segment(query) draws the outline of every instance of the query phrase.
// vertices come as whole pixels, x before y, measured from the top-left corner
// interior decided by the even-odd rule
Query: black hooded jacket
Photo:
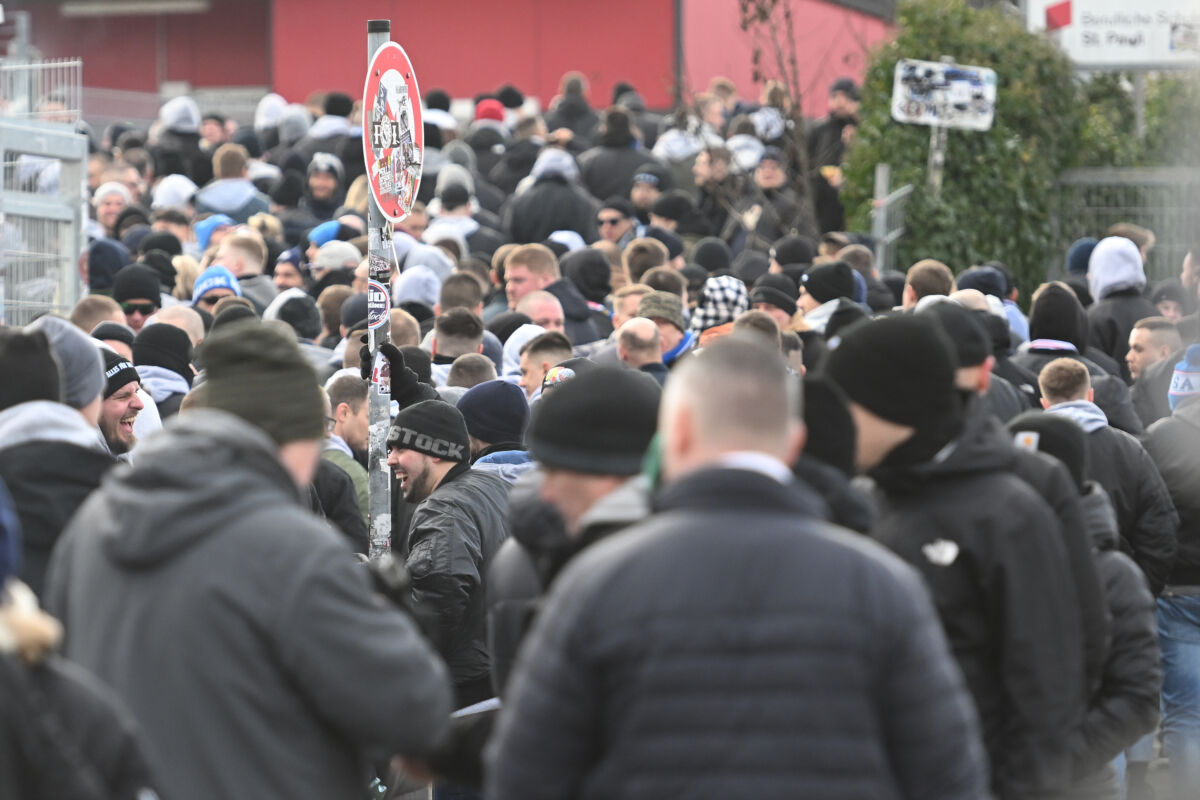
[[[510,144],[498,162],[487,174],[490,182],[507,195],[511,195],[516,189],[521,180],[529,175],[543,146],[544,142],[532,139],[523,139]]]
[[[1176,408],[1172,415],[1153,424],[1143,440],[1147,451],[1155,463],[1169,491],[1179,516],[1178,549],[1167,584],[1200,586],[1200,493],[1196,489],[1197,477],[1200,473],[1200,401],[1192,400],[1183,403]]]
[[[568,128],[581,143],[591,143],[600,119],[596,111],[592,109],[585,98],[580,95],[566,94],[550,112],[545,115],[544,120],[548,131],[552,132],[560,128]]]
[[[1076,600],[1069,580],[1070,564],[1053,510],[1014,471],[1016,449],[985,414],[968,414],[961,432],[934,456],[911,463],[889,463],[898,451],[871,473],[879,487],[879,517],[872,534],[925,575],[952,648],[976,702],[992,767],[993,786],[1000,798],[1012,798],[1034,791],[1059,791],[1071,781],[1068,744],[1082,717],[1085,699],[1083,646]],[[909,445],[913,451],[929,452],[938,442]]]
[[[563,278],[548,285],[544,290],[557,297],[563,309],[566,335],[576,347],[593,342],[601,338],[593,320],[593,312],[575,284],[568,279]]]
[[[504,224],[515,243],[533,243],[545,241],[551,233],[560,230],[571,230],[582,236],[585,242],[593,242],[598,238],[596,218],[597,204],[584,190],[557,173],[544,176],[523,193],[512,198],[506,210]]]
[[[1080,746],[1076,754],[1074,772],[1077,779],[1096,772],[1146,733],[1154,730],[1158,715],[1158,696],[1162,678],[1154,599],[1138,566],[1117,549],[1118,540],[1117,521],[1104,490],[1098,484],[1090,483],[1081,499],[1085,523],[1096,551],[1096,564],[1104,586],[1110,618],[1111,644],[1105,664],[1100,689],[1093,695],[1079,733]]]
[[[642,166],[649,163],[662,165],[659,160],[641,147],[631,135],[620,135],[616,132],[606,132],[602,136],[599,144],[581,154],[578,159],[583,184],[594,197],[601,201],[614,196],[629,197],[634,177]]]

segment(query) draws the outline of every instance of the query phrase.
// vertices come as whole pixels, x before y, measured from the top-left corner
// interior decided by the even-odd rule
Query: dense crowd
[[[0,798],[404,797],[432,783],[434,797],[1148,798],[1151,759],[1166,756],[1176,800],[1200,790],[1200,245],[1191,249],[1177,278],[1149,285],[1144,267],[1155,236],[1128,222],[1076,242],[1064,256],[1063,279],[1044,282],[1025,306],[1004,259],[953,268],[933,258],[881,274],[871,237],[844,230],[840,168],[856,126],[858,87],[844,78],[831,86],[828,118],[805,124],[776,85],[750,103],[723,78],[668,116],[651,113],[634,87],[619,84],[607,109],[592,108],[585,79],[571,73],[544,114],[510,86],[474,99],[472,120],[456,119],[444,91],[423,97],[424,174],[413,213],[381,234],[393,267],[388,344],[367,348],[368,201],[358,108],[349,96],[329,92],[297,105],[268,94],[248,127],[174,98],[149,130],[110,125],[89,160],[88,294],[64,316],[48,313],[22,328],[0,326],[0,405]],[[390,555],[370,554],[370,469],[390,472]],[[370,451],[370,393],[392,402],[385,454]],[[26,178],[41,187],[54,178],[41,163]]]

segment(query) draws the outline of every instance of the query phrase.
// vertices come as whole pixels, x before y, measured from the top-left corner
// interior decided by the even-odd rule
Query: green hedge
[[[962,0],[905,0],[897,6],[897,37],[874,53],[864,82],[860,129],[846,168],[847,186],[842,194],[851,227],[869,231],[874,166],[882,161],[891,164],[893,187],[912,182],[916,190],[907,209],[907,234],[899,247],[898,265],[907,265],[926,257],[938,258],[956,271],[989,260],[1002,260],[1014,271],[1025,297],[1044,275],[1047,243],[1052,240],[1051,221],[1055,178],[1062,170],[1080,164],[1088,123],[1088,105],[1068,60],[1047,39],[1027,33],[1018,19],[995,8],[972,9]],[[900,57],[936,61],[943,55],[952,56],[958,63],[993,68],[998,77],[995,123],[988,132],[949,131],[943,191],[936,201],[924,190],[930,128],[898,123],[890,118],[890,100],[895,66]]]

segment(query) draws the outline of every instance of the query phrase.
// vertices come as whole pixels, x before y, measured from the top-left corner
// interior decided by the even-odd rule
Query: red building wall
[[[35,4],[27,7],[32,17],[33,44],[47,57],[83,57],[85,86],[156,92],[163,81],[185,81],[196,87],[269,85],[269,0],[213,0],[209,13],[96,17],[62,17],[57,4]]]
[[[814,118],[824,116],[827,110],[827,89],[838,77],[849,76],[860,82],[864,75],[870,48],[889,37],[892,26],[877,18],[819,0],[791,0],[796,38],[796,51],[804,115]],[[754,84],[752,73],[752,54],[755,38],[739,28],[738,3],[707,0],[684,0],[685,74],[691,91],[703,90],[716,75],[728,77],[736,84],[744,97],[757,100],[761,87]],[[772,51],[764,38],[764,61],[773,64]]]
[[[616,81],[634,80],[650,105],[668,105],[672,81],[674,41],[673,0],[607,0],[597,3],[526,0],[444,3],[414,3],[401,0],[347,0],[332,14],[327,0],[276,0],[272,17],[272,73],[275,90],[290,100],[301,99],[313,89],[339,89],[357,97],[361,94],[366,62],[366,19],[379,18],[392,20],[392,37],[408,52],[423,91],[439,86],[457,97],[470,97],[509,82],[545,103],[556,94],[559,77],[568,70],[578,69],[590,78],[593,104],[606,105]]]

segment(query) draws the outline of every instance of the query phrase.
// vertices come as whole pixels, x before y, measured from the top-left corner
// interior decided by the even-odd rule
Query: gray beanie
[[[51,316],[44,316],[27,326],[28,331],[40,331],[45,335],[58,362],[64,404],[76,409],[82,409],[102,394],[106,385],[102,358],[94,342],[78,328],[66,320]]]

